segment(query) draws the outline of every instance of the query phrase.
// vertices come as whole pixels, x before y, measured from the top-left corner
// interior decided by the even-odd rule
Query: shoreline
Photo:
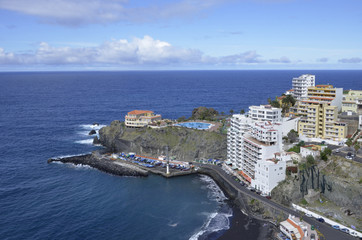
[[[277,229],[273,222],[269,221],[272,219],[265,219],[261,216],[254,215],[257,214],[251,210],[245,202],[244,196],[240,196],[240,193],[229,184],[214,170],[200,167],[199,171],[174,171],[167,175],[163,172],[155,169],[148,169],[125,162],[111,160],[105,157],[99,151],[95,151],[90,154],[58,158],[52,158],[48,159],[47,163],[57,162],[87,165],[104,172],[119,176],[132,176],[147,177],[150,173],[162,176],[166,178],[177,177],[194,174],[201,174],[206,175],[213,179],[218,186],[228,198],[227,203],[232,209],[232,216],[228,231],[227,229],[221,236],[216,239],[221,240],[226,240],[241,239],[241,233],[245,234],[240,225],[245,219],[245,217],[267,224],[272,230],[267,232],[259,233],[258,236],[265,236],[261,239],[273,239],[271,237]]]

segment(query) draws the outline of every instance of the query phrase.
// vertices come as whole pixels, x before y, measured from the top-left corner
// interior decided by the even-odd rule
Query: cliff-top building
[[[315,85],[315,75],[305,74],[299,77],[293,78],[292,81],[292,90],[293,88],[292,94],[295,99],[300,100],[307,98],[307,91],[308,87],[316,86]]]
[[[144,127],[153,122],[156,122],[162,119],[161,115],[155,115],[153,111],[143,110],[134,110],[130,112],[125,116],[125,123],[126,127],[130,127],[137,128]]]

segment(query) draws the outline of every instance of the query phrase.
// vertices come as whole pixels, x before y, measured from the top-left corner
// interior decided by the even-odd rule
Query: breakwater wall
[[[108,159],[104,158],[100,158],[98,154],[91,154],[76,156],[61,158],[52,158],[48,160],[48,163],[54,162],[71,163],[77,165],[87,165],[97,169],[104,172],[120,176],[148,176],[148,172],[142,169],[138,168],[134,166],[124,164],[120,164]]]

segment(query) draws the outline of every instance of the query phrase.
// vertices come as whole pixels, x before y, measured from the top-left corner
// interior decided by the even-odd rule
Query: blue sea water
[[[291,79],[304,73],[315,74],[317,84],[327,83],[347,89],[362,89],[362,71],[160,71],[140,72],[41,72],[0,73],[0,128],[1,132],[0,149],[0,239],[208,239],[212,231],[221,232],[229,227],[231,210],[225,202],[223,194],[210,178],[203,176],[190,176],[170,179],[154,176],[144,178],[112,176],[85,166],[81,167],[67,164],[47,164],[47,159],[51,157],[82,154],[100,148],[91,144],[91,138],[87,135],[94,121],[106,126],[114,119],[123,119],[127,112],[136,109],[149,109],[161,114],[165,118],[189,117],[193,108],[200,106],[213,107],[220,112],[247,110],[248,106],[266,103],[268,97],[273,98],[291,88]],[[263,227],[256,222],[252,228],[245,228],[250,239],[250,231],[257,240],[259,228]]]

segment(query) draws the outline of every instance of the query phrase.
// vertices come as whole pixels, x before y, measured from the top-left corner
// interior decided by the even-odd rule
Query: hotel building
[[[298,131],[299,135],[311,138],[319,138],[329,140],[339,141],[345,138],[347,134],[347,123],[339,122],[337,117],[339,108],[341,108],[343,88],[335,88],[331,85],[317,85],[317,86],[308,88],[308,99],[304,100],[298,101],[296,105],[297,113],[301,118],[298,124]]]
[[[276,157],[276,153],[280,153],[282,149],[282,136],[279,130],[280,124],[267,121],[259,121],[255,122],[250,118],[243,116],[245,115],[235,114],[231,120],[231,126],[228,132],[228,160],[239,170],[239,174],[254,187],[267,194],[281,181],[285,179],[286,162]]]
[[[299,100],[307,98],[307,91],[308,87],[315,86],[315,75],[305,74],[299,77],[295,78],[292,79],[292,88],[294,91],[292,92],[294,99],[295,97],[298,101]]]
[[[158,121],[162,119],[161,115],[155,115],[153,111],[141,110],[134,110],[130,112],[125,116],[125,123],[126,127],[128,127],[139,128],[144,127],[153,122],[154,122]]]
[[[240,114],[234,114],[230,122],[230,128],[228,129],[227,142],[227,159],[235,166],[239,169],[242,169],[242,161],[241,157],[243,154],[243,143],[242,138],[245,133],[248,132],[250,127],[252,123],[252,119]]]

